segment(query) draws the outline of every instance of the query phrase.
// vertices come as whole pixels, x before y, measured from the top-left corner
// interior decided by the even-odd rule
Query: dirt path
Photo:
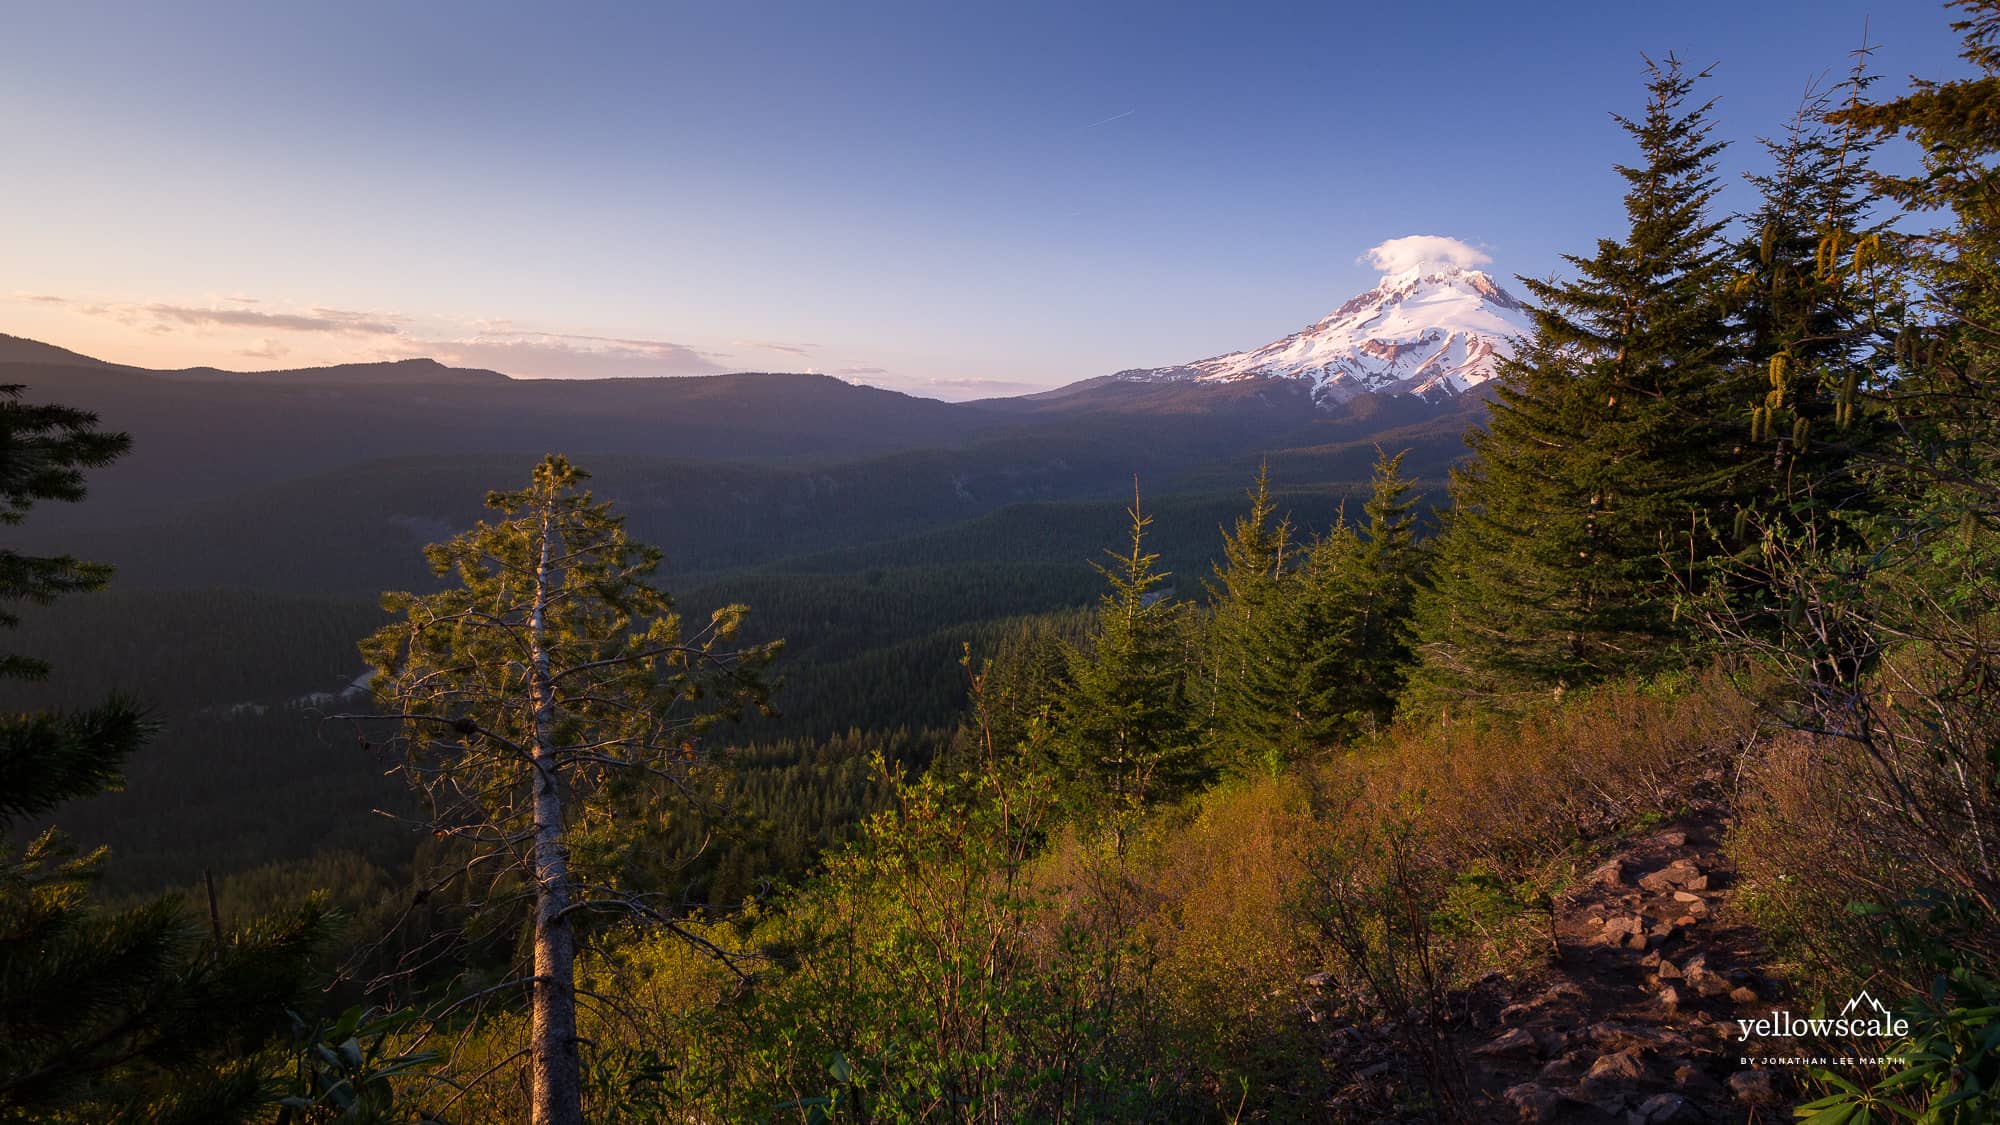
[[[1475,993],[1469,1023],[1456,1038],[1476,1090],[1480,1118],[1496,1121],[1686,1125],[1702,1122],[1775,1122],[1791,1120],[1784,1074],[1744,1065],[1743,1060],[1773,1053],[1755,1041],[1741,1042],[1737,1020],[1767,1013],[1777,1005],[1777,983],[1758,969],[1766,960],[1760,941],[1734,905],[1735,869],[1717,848],[1729,822],[1722,809],[1710,806],[1664,828],[1633,838],[1597,871],[1554,903],[1555,956],[1547,968],[1518,980],[1490,982]]]

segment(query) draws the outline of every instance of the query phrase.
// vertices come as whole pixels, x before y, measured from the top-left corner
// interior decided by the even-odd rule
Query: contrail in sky
[[[1137,109],[1132,109],[1103,119],[1092,123],[1084,127],[1085,130],[1093,129],[1133,115]]]

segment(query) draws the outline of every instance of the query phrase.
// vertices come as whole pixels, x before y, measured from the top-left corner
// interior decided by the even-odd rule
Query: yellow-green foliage
[[[634,926],[617,935],[599,941],[578,963],[578,988],[596,999],[584,1004],[581,1014],[582,1034],[596,1042],[658,1049],[663,1055],[684,1056],[690,1036],[690,1022],[704,1016],[733,991],[739,980],[720,954],[738,954],[741,942],[732,927],[696,919],[677,924],[678,933],[654,926]]]
[[[1151,908],[1136,926],[1141,940],[1157,957],[1155,975],[1163,1017],[1222,1055],[1244,1050],[1286,1024],[1302,1004],[1301,981],[1313,968],[1302,930],[1283,907],[1298,879],[1314,826],[1301,786],[1292,778],[1264,778],[1208,793],[1187,814],[1168,819],[1144,846],[1135,873]]]
[[[420,1091],[423,1108],[443,1121],[522,1121],[529,1116],[529,1079],[523,1046],[528,1040],[529,1023],[525,1010],[496,1007],[461,1030],[437,1032],[445,1042],[437,1047],[446,1053],[445,1072],[464,1089],[440,1089]]]
[[[1307,1036],[1305,980],[1318,966],[1306,929],[1289,908],[1316,830],[1305,793],[1295,776],[1235,780],[1152,818],[1120,853],[1102,839],[1061,833],[1037,863],[1033,877],[1059,907],[1047,920],[1051,931],[1090,933],[1107,946],[1125,950],[1120,966],[1142,998],[1131,1006],[1150,1022],[1131,1045],[1171,1057],[1182,1097],[1216,1110],[1246,1103],[1253,1108],[1303,1094],[1317,1058]]]
[[[1055,819],[1054,784],[1020,759],[895,786],[895,807],[869,822],[858,845],[829,857],[822,875],[760,917],[687,925],[687,936],[634,928],[601,936],[579,967],[590,1094],[605,1120],[643,1120],[654,1110],[695,1121],[1137,1119],[1295,1118],[1315,1111],[1331,1077],[1322,1072],[1328,1013],[1424,1003],[1490,964],[1527,957],[1537,924],[1528,887],[1590,835],[1677,807],[1706,751],[1748,736],[1751,705],[1718,674],[1660,686],[1607,685],[1518,719],[1408,727],[1285,774],[1234,780],[1109,833],[1085,832]],[[499,1080],[457,1106],[484,1120],[516,1115],[522,1095],[519,1018],[500,1015],[460,1043],[452,1070],[463,1077],[497,1065]],[[1415,1042],[1428,1082],[1450,1082],[1446,1059]],[[713,954],[742,955],[743,981]]]
[[[1029,872],[1051,808],[1052,784],[1006,763],[992,769],[900,786],[895,808],[869,822],[858,845],[829,858],[824,875],[790,901],[768,935],[796,953],[759,979],[759,993],[733,1024],[737,1067],[720,1099],[727,1117],[773,1115],[777,1120],[982,1121],[1073,1119],[1112,1116],[1147,1099],[1122,1070],[1127,1031],[1150,1025],[1133,1009],[1129,949],[1116,931],[1087,932],[1069,924]]]

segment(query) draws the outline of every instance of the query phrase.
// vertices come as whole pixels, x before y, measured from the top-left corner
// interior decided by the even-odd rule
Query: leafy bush
[[[1831,1070],[1815,1070],[1814,1076],[1834,1092],[1797,1108],[1797,1118],[1815,1125],[1862,1125],[1899,1120],[1928,1125],[1972,1125],[2000,1119],[2000,981],[1965,968],[1937,977],[1928,996],[1918,1002],[1910,1034],[1890,1049],[1879,1080],[1864,1085]]]

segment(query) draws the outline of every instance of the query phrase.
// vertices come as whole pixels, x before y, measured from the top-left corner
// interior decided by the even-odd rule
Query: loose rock
[[[1646,1071],[1636,1052],[1630,1049],[1600,1056],[1592,1065],[1584,1079],[1584,1086],[1599,1089],[1621,1089],[1641,1080],[1646,1076]]]
[[[1562,1100],[1559,1094],[1535,1082],[1525,1082],[1506,1089],[1501,1096],[1514,1107],[1520,1121],[1531,1123],[1543,1123],[1553,1120]]]
[[[1676,1068],[1673,1073],[1674,1086],[1687,1093],[1701,1098],[1714,1098],[1720,1096],[1722,1092],[1721,1086],[1704,1070],[1690,1064],[1684,1064]]]
[[[1545,1083],[1558,1084],[1576,1079],[1583,1071],[1581,1060],[1586,1053],[1582,1051],[1572,1050],[1544,1065],[1537,1076]]]
[[[1474,1049],[1473,1054],[1494,1057],[1533,1058],[1540,1056],[1540,1047],[1533,1034],[1521,1027],[1513,1027],[1485,1045]]]
[[[1775,1105],[1779,1099],[1773,1075],[1766,1070],[1745,1070],[1730,1076],[1727,1084],[1739,1102],[1754,1105]]]
[[[1705,1116],[1696,1105],[1678,1093],[1660,1093],[1647,1098],[1627,1118],[1629,1125],[1692,1125],[1703,1120]]]
[[[1703,877],[1698,867],[1690,859],[1682,858],[1674,861],[1664,868],[1641,877],[1638,882],[1641,888],[1649,891],[1663,892],[1679,887],[1683,887],[1693,880]]]

